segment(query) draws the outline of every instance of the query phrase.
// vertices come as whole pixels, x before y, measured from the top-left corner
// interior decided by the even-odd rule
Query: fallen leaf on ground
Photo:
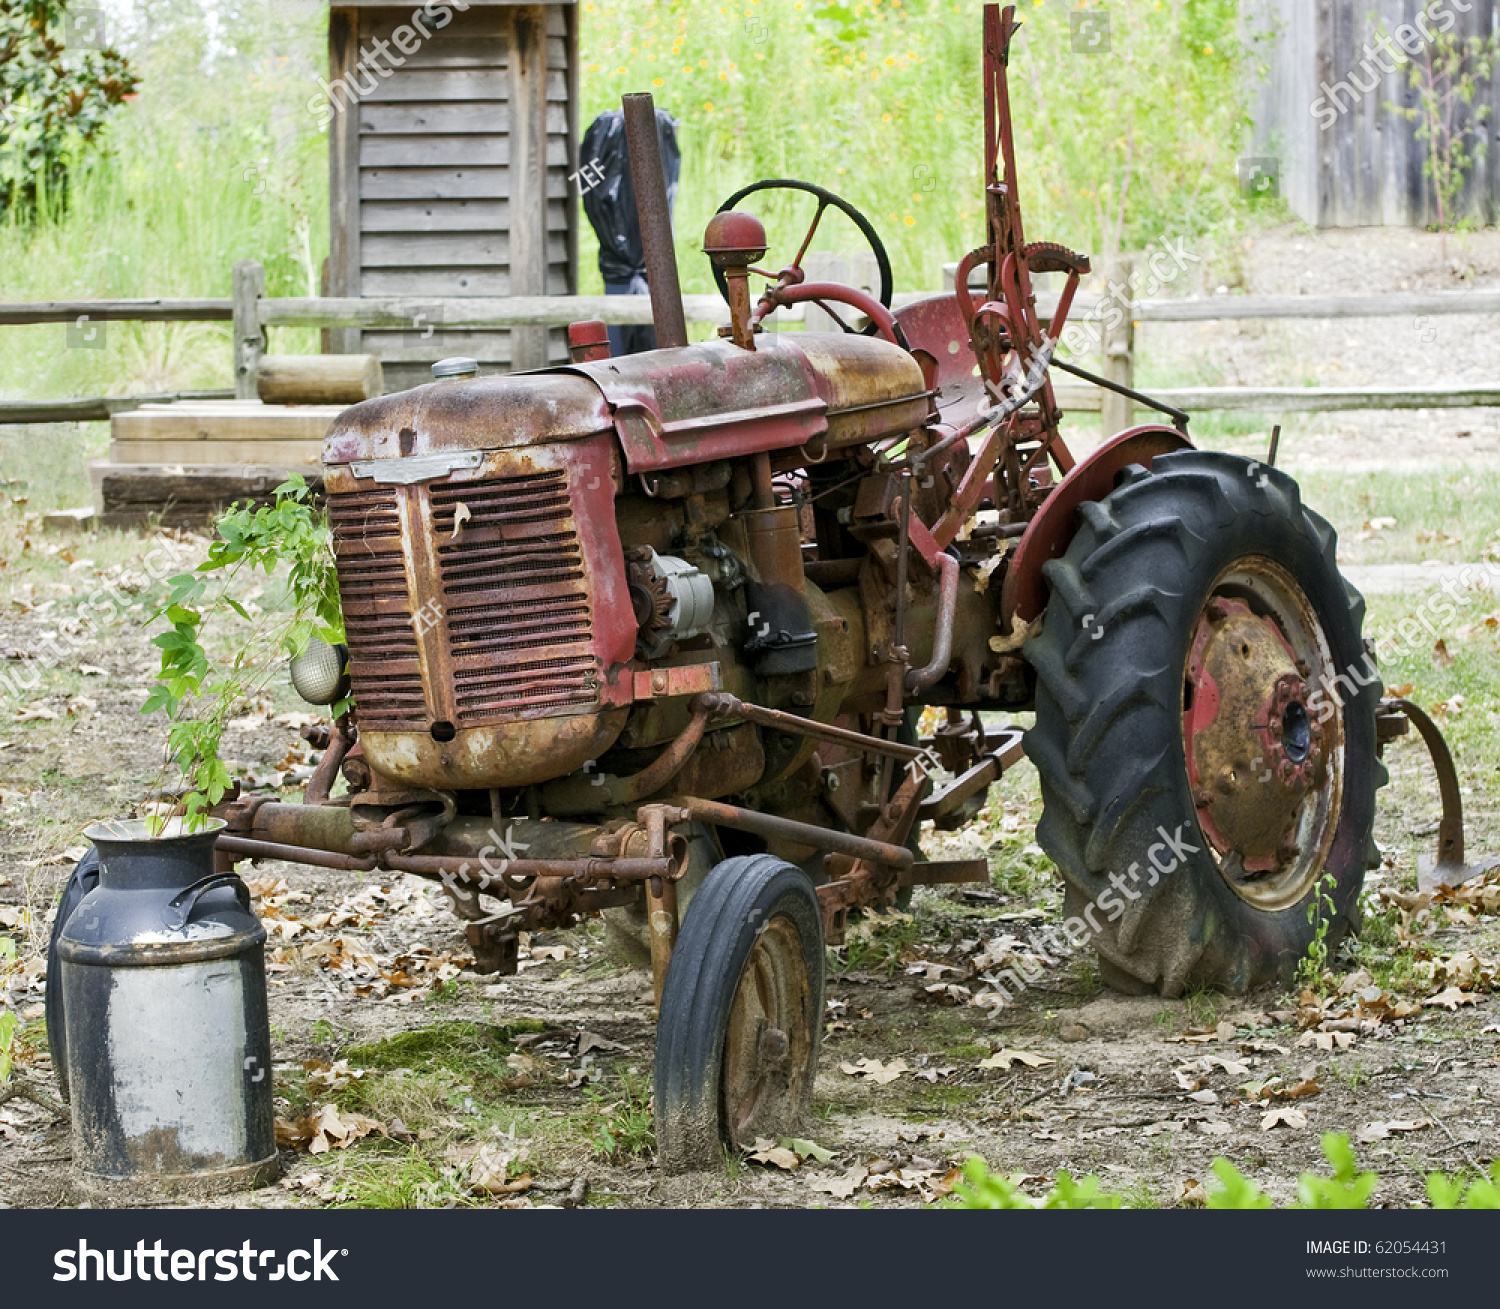
[[[307,1090],[312,1097],[320,1098],[335,1094],[364,1076],[364,1070],[351,1068],[346,1058],[332,1063],[316,1059],[304,1061],[303,1067],[307,1075]]]
[[[1355,1043],[1355,1037],[1352,1033],[1344,1032],[1306,1031],[1294,1044],[1295,1048],[1315,1046],[1320,1050],[1330,1052],[1336,1049],[1341,1050],[1350,1048]]]
[[[292,1121],[276,1119],[276,1134],[278,1143],[306,1149],[311,1155],[325,1153],[333,1148],[343,1149],[371,1133],[384,1130],[381,1122],[358,1114],[341,1112],[334,1104],[325,1104],[318,1113]]]
[[[1178,1204],[1189,1207],[1201,1207],[1207,1204],[1207,1191],[1198,1178],[1187,1178],[1181,1183],[1178,1199]]]
[[[1304,1129],[1307,1125],[1307,1117],[1302,1111],[1284,1106],[1270,1109],[1262,1118],[1260,1125],[1262,1131],[1268,1131],[1280,1125],[1295,1129]]]
[[[1356,1131],[1356,1139],[1361,1143],[1368,1143],[1388,1139],[1394,1132],[1414,1132],[1431,1126],[1431,1120],[1425,1119],[1402,1121],[1380,1121],[1372,1122]]]
[[[833,1152],[808,1139],[783,1137],[779,1143],[782,1147],[792,1150],[800,1157],[804,1159],[811,1158],[819,1162],[826,1162],[832,1159]]]
[[[582,1030],[578,1035],[577,1055],[581,1056],[593,1050],[600,1050],[618,1052],[625,1052],[628,1048],[620,1043],[610,1040],[590,1031]]]
[[[930,1067],[918,1070],[913,1075],[934,1084],[941,1078],[945,1078],[955,1072],[956,1068],[952,1066],[943,1066],[939,1067]]]
[[[1029,1068],[1039,1068],[1055,1063],[1053,1059],[1027,1052],[1003,1048],[979,1062],[978,1068],[983,1069],[999,1068],[1006,1071],[1015,1063],[1020,1063]]]
[[[747,1156],[751,1161],[771,1165],[787,1171],[795,1170],[802,1161],[798,1154],[793,1150],[777,1144],[774,1140],[759,1137],[754,1144],[754,1150]]]
[[[867,1168],[862,1165],[857,1165],[837,1178],[820,1178],[809,1185],[811,1190],[826,1193],[838,1199],[847,1199],[857,1191],[869,1175]]]
[[[1456,1011],[1459,1006],[1467,1004],[1472,1005],[1478,1003],[1478,997],[1472,994],[1461,991],[1457,986],[1450,986],[1438,994],[1430,998],[1424,1003],[1428,1006],[1437,1006],[1445,1008],[1451,1011]]]
[[[848,1075],[857,1076],[875,1084],[883,1085],[897,1080],[901,1074],[908,1071],[908,1067],[904,1060],[898,1058],[887,1065],[878,1060],[863,1057],[855,1064],[844,1063],[840,1065],[841,1070]]]

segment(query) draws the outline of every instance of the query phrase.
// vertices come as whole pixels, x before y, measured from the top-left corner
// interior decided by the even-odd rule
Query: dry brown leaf
[[[801,1159],[795,1151],[779,1145],[775,1140],[767,1138],[757,1138],[752,1152],[748,1157],[753,1162],[772,1165],[786,1171],[793,1171],[800,1165]]]
[[[1202,1207],[1206,1205],[1208,1199],[1206,1189],[1202,1183],[1196,1178],[1187,1178],[1181,1183],[1178,1199],[1178,1204],[1187,1207]]]
[[[620,1043],[610,1040],[588,1030],[581,1030],[579,1034],[576,1055],[581,1056],[595,1050],[599,1050],[615,1052],[627,1052],[627,1047]]]
[[[979,1062],[978,1068],[983,1069],[997,1069],[1008,1070],[1014,1063],[1020,1063],[1029,1068],[1039,1068],[1055,1063],[1053,1059],[1022,1051],[1003,1048]]]
[[[1294,1108],[1286,1107],[1276,1107],[1268,1111],[1261,1119],[1260,1127],[1262,1131],[1268,1131],[1280,1125],[1295,1129],[1304,1129],[1307,1125],[1307,1116],[1302,1112]]]
[[[1478,1004],[1478,997],[1472,994],[1461,991],[1457,986],[1450,986],[1441,992],[1425,1001],[1426,1006],[1436,1006],[1445,1008],[1451,1011],[1456,1011],[1459,1006]]]
[[[904,1073],[908,1071],[908,1066],[903,1059],[897,1059],[885,1064],[878,1060],[862,1057],[856,1064],[842,1063],[839,1068],[845,1073],[879,1085],[884,1085],[895,1081]]]
[[[857,1165],[840,1176],[833,1178],[820,1178],[810,1183],[810,1189],[827,1194],[839,1199],[847,1199],[857,1191],[869,1175],[868,1169],[862,1165]]]
[[[306,1149],[311,1154],[325,1153],[333,1148],[343,1149],[373,1132],[384,1132],[384,1126],[376,1120],[358,1114],[341,1112],[334,1104],[326,1104],[317,1113],[290,1122],[283,1119],[276,1119],[276,1132],[278,1143]]]
[[[1371,1122],[1356,1132],[1356,1139],[1361,1143],[1370,1143],[1389,1138],[1395,1132],[1413,1132],[1432,1126],[1430,1119],[1423,1119],[1403,1121],[1383,1121]]]

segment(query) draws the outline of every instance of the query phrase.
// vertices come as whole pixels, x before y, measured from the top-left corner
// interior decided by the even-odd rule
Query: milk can
[[[141,819],[96,823],[84,832],[99,854],[99,881],[71,913],[57,941],[62,992],[67,1070],[71,1092],[74,1167],[83,1189],[129,1199],[149,1192],[189,1197],[263,1184],[277,1169],[264,957],[265,931],[251,911],[249,890],[234,873],[214,873],[214,844],[221,821],[189,834],[173,819],[157,837]]]

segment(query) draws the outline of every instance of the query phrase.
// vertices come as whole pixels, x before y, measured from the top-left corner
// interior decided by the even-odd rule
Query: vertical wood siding
[[[1500,34],[1500,4],[1495,0],[1467,0],[1467,14],[1452,0],[1244,0],[1244,23],[1249,38],[1268,37],[1255,45],[1256,62],[1265,66],[1268,76],[1253,83],[1254,153],[1279,158],[1281,191],[1296,215],[1321,228],[1376,225],[1421,226],[1436,223],[1437,212],[1432,181],[1423,174],[1428,146],[1417,137],[1417,125],[1397,110],[1418,107],[1418,93],[1409,85],[1409,63],[1384,73],[1364,52],[1382,26],[1390,33],[1429,10],[1428,30],[1438,31],[1436,4],[1454,16],[1453,35],[1486,36]],[[1475,166],[1456,205],[1456,215],[1492,224],[1500,214],[1500,77],[1493,77],[1481,87],[1475,101],[1490,106],[1481,130],[1488,143],[1485,159]],[[1331,94],[1343,108],[1332,121],[1317,109]]]
[[[576,289],[576,203],[570,194],[576,49],[571,4],[473,6],[406,53],[390,46],[405,63],[380,58],[389,76],[356,67],[361,55],[411,22],[413,7],[335,7],[330,16],[330,79],[352,80],[359,100],[330,123],[332,295],[435,297],[573,293]],[[468,354],[490,368],[534,367],[567,359],[563,330],[444,331],[434,322],[407,330],[335,332],[334,349],[371,351],[382,358],[388,390],[430,381],[429,365],[445,355]]]

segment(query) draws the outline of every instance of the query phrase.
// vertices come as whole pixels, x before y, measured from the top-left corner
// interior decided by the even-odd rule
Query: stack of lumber
[[[255,400],[220,400],[148,405],[112,416],[109,458],[91,465],[96,524],[108,527],[136,526],[157,521],[166,526],[201,527],[234,500],[266,501],[289,472],[296,471],[316,486],[321,480],[321,445],[329,426],[348,405],[274,405]]]

